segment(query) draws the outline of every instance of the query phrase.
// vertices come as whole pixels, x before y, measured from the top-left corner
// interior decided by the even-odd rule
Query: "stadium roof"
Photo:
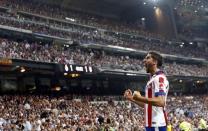
[[[137,9],[141,7],[140,5],[143,5],[144,2],[148,4],[156,4],[171,3],[173,7],[175,5],[176,8],[180,6],[181,7],[187,9],[191,9],[193,12],[193,14],[197,12],[197,15],[195,16],[199,15],[199,13],[203,14],[204,16],[207,15],[208,11],[208,7],[207,2],[206,0],[173,0],[165,0],[167,1],[161,0],[98,0],[100,1],[96,0],[43,0],[45,1],[39,0],[34,0],[37,1],[44,2],[53,4],[58,5],[65,8],[74,9],[85,12],[91,13],[95,13],[102,16],[105,15],[115,17],[119,16],[126,11],[129,11],[137,8]]]
[[[80,11],[92,13],[92,12],[97,14],[100,15],[106,15],[110,16],[115,17],[119,15],[125,11],[131,9],[132,7],[136,7],[141,4],[143,4],[144,1],[147,1],[145,0],[98,0],[100,1],[96,0],[47,0],[43,1],[39,0],[35,0],[37,1],[49,3],[59,5],[62,7],[71,9],[75,9]]]

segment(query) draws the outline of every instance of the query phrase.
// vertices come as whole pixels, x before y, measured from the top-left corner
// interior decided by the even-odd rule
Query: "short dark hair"
[[[151,51],[147,54],[150,54],[153,59],[157,61],[157,67],[161,67],[163,63],[163,57],[158,53],[154,51]]]

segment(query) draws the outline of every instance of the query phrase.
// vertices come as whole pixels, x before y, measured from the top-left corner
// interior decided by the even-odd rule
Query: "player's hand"
[[[132,91],[129,89],[124,92],[124,97],[128,100],[132,100],[133,98]]]
[[[140,91],[134,91],[133,96],[133,98],[137,98],[141,97],[141,95]]]

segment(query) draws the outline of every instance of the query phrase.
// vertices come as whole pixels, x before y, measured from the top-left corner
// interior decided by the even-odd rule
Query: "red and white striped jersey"
[[[165,104],[166,102],[167,96],[169,88],[169,83],[163,71],[159,71],[154,74],[147,83],[145,90],[145,97],[148,98],[153,98],[159,96],[164,96],[165,98]],[[145,127],[157,127],[166,126],[167,124],[167,116],[165,111],[165,107],[161,107],[153,106],[149,104],[145,104]]]

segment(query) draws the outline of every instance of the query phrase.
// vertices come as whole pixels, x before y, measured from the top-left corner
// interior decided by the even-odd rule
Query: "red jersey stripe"
[[[152,123],[152,105],[150,104],[148,104],[148,127],[151,127]],[[152,85],[148,90],[148,98],[152,98]]]

